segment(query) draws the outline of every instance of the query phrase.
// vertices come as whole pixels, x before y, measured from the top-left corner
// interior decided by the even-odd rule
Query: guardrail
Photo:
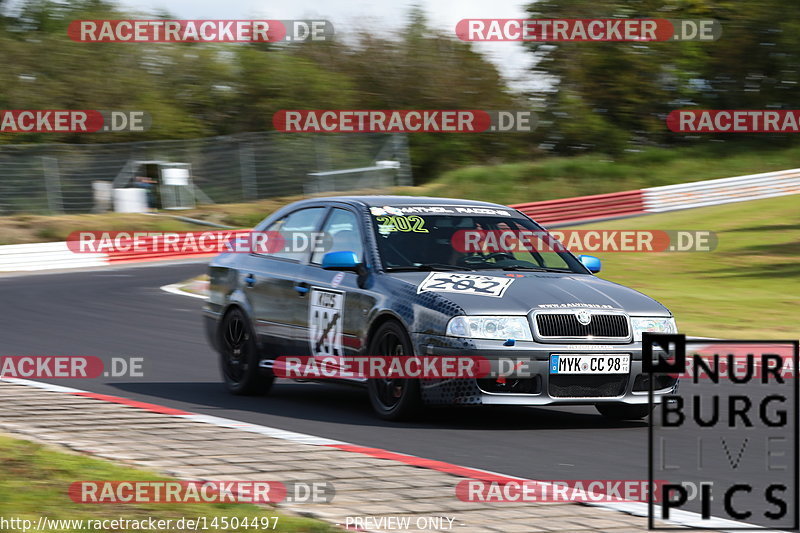
[[[46,243],[22,244],[0,246],[0,271],[31,271],[78,268],[89,268],[107,265],[107,254],[93,253],[86,253],[76,254],[69,249],[66,242],[50,242]]]
[[[584,221],[597,220],[640,214],[644,211],[643,195],[641,190],[621,192],[521,204],[510,206],[533,218],[538,222],[547,225],[555,223],[571,223]]]
[[[695,182],[648,188],[642,190],[644,201],[645,212],[660,212],[766,198],[800,193],[800,168],[781,171]]]
[[[800,193],[800,168],[780,171],[663,186],[623,192],[511,205],[544,225],[560,225],[602,220],[613,218],[738,202]]]
[[[196,250],[190,251],[154,251],[145,253],[139,252],[81,253],[72,251],[68,246],[67,242],[53,242],[49,243],[41,243],[0,246],[0,272],[23,272],[100,267],[130,263],[210,258],[218,254]]]

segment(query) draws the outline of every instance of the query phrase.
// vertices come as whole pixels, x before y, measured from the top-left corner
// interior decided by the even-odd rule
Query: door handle
[[[294,285],[294,290],[299,294],[297,295],[304,296],[308,293],[309,289],[309,285],[305,282],[301,282]]]
[[[244,280],[247,287],[252,288],[254,285],[256,280],[253,274],[251,273],[246,276]]]

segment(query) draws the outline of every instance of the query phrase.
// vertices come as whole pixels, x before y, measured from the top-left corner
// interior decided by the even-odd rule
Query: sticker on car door
[[[312,355],[317,356],[339,356],[344,355],[342,348],[342,342],[344,299],[344,292],[331,290],[312,286],[310,293],[309,304],[309,342]]]

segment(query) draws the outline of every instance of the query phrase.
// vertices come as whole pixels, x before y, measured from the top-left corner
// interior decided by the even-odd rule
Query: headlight
[[[648,317],[631,317],[631,324],[633,331],[633,338],[634,342],[641,342],[643,332],[662,333],[677,333],[677,327],[674,318]]]
[[[450,320],[446,329],[446,334],[450,336],[483,339],[511,339],[532,341],[532,336],[527,317],[523,316],[457,316]]]

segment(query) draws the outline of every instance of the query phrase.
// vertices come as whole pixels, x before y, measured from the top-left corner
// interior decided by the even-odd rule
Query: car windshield
[[[585,269],[576,257],[551,242],[544,228],[510,210],[486,208],[447,206],[402,206],[398,207],[384,206],[370,208],[372,224],[384,269],[390,271],[417,270],[470,270],[549,271],[586,273]]]

